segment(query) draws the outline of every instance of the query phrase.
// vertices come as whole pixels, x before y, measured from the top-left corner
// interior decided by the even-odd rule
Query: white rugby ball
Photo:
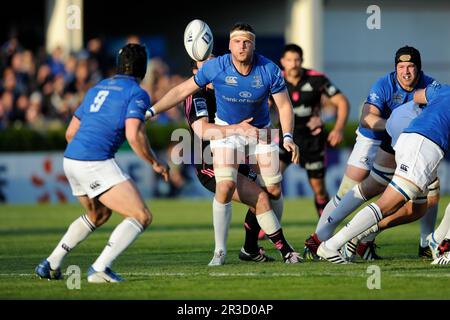
[[[194,60],[199,61],[203,61],[207,59],[212,51],[213,47],[213,35],[210,28],[206,23],[199,19],[195,19],[188,24],[185,30],[184,35],[184,42],[185,48],[190,57]]]

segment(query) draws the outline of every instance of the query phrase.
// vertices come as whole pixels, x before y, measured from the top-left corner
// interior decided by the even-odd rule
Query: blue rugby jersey
[[[228,54],[206,61],[198,71],[194,78],[195,82],[202,88],[211,82],[214,86],[217,105],[217,117],[221,120],[229,124],[236,124],[248,118],[253,118],[252,125],[256,127],[261,128],[270,124],[268,100],[270,94],[276,94],[286,89],[285,81],[278,66],[268,59],[259,54],[255,54],[251,71],[248,75],[243,75],[238,72],[232,62],[231,54]]]
[[[150,99],[146,91],[141,88],[134,77],[119,75],[102,81],[88,91],[83,101],[74,114],[81,122],[80,127],[73,139],[68,145],[64,153],[64,157],[77,160],[96,161],[105,160],[113,158],[118,149],[126,139],[125,134],[125,120],[128,118],[136,118],[144,120],[146,110],[150,107]]]

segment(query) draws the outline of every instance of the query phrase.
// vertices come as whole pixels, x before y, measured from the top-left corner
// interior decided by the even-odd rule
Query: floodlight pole
[[[64,53],[66,54],[72,51],[78,51],[83,48],[83,4],[84,0],[46,0],[46,49],[47,53],[51,53],[55,48],[60,47],[62,48]]]
[[[311,68],[321,71],[323,71],[323,0],[287,0],[287,20],[285,34],[286,43],[294,43],[299,45],[302,47],[304,54],[304,67]]]

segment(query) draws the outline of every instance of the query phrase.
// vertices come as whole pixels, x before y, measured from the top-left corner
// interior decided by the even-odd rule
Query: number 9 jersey
[[[114,155],[125,140],[125,121],[129,118],[135,118],[144,120],[146,110],[150,107],[150,99],[148,95],[139,85],[133,76],[118,75],[102,81],[88,91],[83,101],[75,113],[74,116],[80,120],[80,126],[72,141],[68,144],[63,157],[71,159],[89,161],[99,161],[114,158]]]

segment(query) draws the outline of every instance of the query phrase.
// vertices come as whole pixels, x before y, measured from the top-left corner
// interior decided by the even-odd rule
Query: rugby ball
[[[203,61],[207,59],[212,51],[213,47],[213,35],[210,28],[206,23],[199,19],[195,19],[188,24],[185,30],[184,35],[184,45],[187,52],[192,59],[196,61]]]

